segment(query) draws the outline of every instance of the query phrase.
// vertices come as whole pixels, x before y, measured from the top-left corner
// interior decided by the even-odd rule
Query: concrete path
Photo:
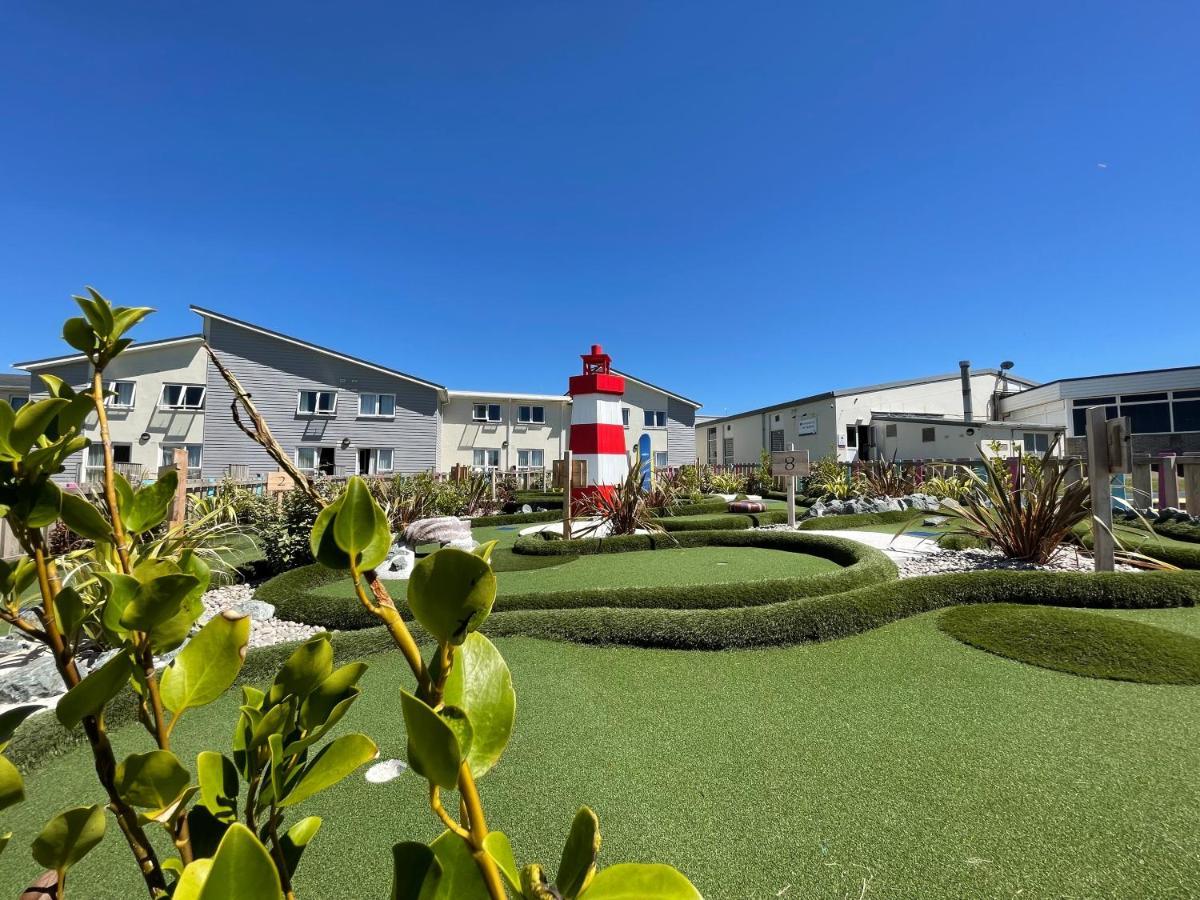
[[[895,561],[920,557],[941,550],[935,539],[904,534],[894,535],[881,532],[848,530],[805,530],[800,533],[824,535],[849,539],[871,546],[884,552]]]

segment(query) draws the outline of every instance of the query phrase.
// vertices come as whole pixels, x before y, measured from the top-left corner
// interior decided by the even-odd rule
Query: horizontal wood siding
[[[345,361],[246,328],[208,319],[208,340],[217,356],[239,379],[268,423],[276,439],[293,458],[299,446],[335,447],[336,465],[347,473],[354,473],[359,448],[393,448],[395,472],[414,472],[436,468],[438,444],[438,398],[436,389]],[[214,366],[208,366],[204,446],[204,478],[221,478],[231,465],[248,466],[250,477],[259,477],[278,468],[273,461],[235,426],[230,409],[232,393]],[[299,390],[336,390],[338,397],[334,416],[301,416],[296,413]],[[393,393],[396,397],[395,419],[366,419],[358,417],[358,392]],[[349,440],[349,448],[341,448],[344,438]]]
[[[668,397],[667,402],[668,406],[667,411],[668,416],[667,431],[668,464],[674,467],[695,462],[695,408],[690,405]]]

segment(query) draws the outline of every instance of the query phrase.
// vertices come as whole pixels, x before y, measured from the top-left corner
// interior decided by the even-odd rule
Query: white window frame
[[[357,471],[361,475],[374,475],[387,474],[394,471],[395,449],[390,447],[361,447],[356,451],[355,458],[356,467],[360,466],[360,455],[365,449],[370,455],[371,461],[368,466],[368,471]],[[383,452],[388,453],[388,466],[381,466],[379,454]]]
[[[172,444],[161,444],[160,451],[160,466],[174,465],[173,453],[175,449],[184,449],[188,451],[189,456],[187,468],[189,472],[200,471],[203,465],[203,444]],[[191,459],[191,452],[193,448],[197,451],[197,463],[193,465]]]
[[[320,463],[320,452],[325,449],[333,450],[336,470],[336,447],[329,445],[322,445],[310,446],[306,445],[297,448],[294,454],[294,459],[297,469],[306,473],[317,473]],[[313,465],[310,467],[303,466],[300,459],[301,454],[306,451],[311,451],[313,454]]]
[[[103,444],[98,441],[89,445],[82,455],[82,480],[85,482],[102,479],[104,470],[103,453]],[[132,443],[127,442],[112,442],[114,465],[133,465]],[[124,448],[128,450],[128,459],[124,461],[117,461],[116,457],[118,448]],[[94,464],[90,462],[94,451],[99,461]],[[92,472],[97,474],[93,480]]]
[[[296,416],[331,417],[336,415],[337,401],[339,392],[335,390],[319,389],[302,389],[297,392]],[[312,411],[307,411],[302,408],[302,402],[305,394],[314,394],[314,407]],[[332,397],[332,404],[329,410],[320,410],[320,400],[322,395],[328,395]]]
[[[473,448],[473,468],[486,470],[500,469],[500,454],[501,452],[499,448]],[[488,462],[489,457],[495,458],[494,464]]]
[[[645,426],[647,428],[665,428],[667,421],[666,410],[643,409]]]
[[[472,420],[475,422],[480,422],[488,424],[497,424],[503,421],[503,413],[501,404],[483,403],[474,403],[472,411]],[[493,418],[491,414],[494,409],[497,417]],[[482,416],[480,414],[480,409],[484,410]]]
[[[624,428],[627,429],[630,427],[630,408],[624,405],[621,409],[622,423]]]
[[[544,450],[537,448],[521,448],[517,450],[517,465],[518,471],[543,471],[544,467],[545,457]],[[537,460],[533,459],[536,454]]]
[[[196,411],[203,410],[206,397],[206,386],[192,383],[182,383],[168,382],[163,384],[159,397],[158,408],[164,410],[181,411]],[[200,392],[199,401],[195,404],[188,404],[184,402],[189,388],[199,388]],[[176,404],[169,404],[166,399],[168,389],[175,387],[180,389],[180,402]]]
[[[518,406],[518,411],[517,420],[518,424],[545,424],[545,407],[542,405],[523,404]]]
[[[130,398],[129,403],[119,403],[117,397],[112,395],[106,395],[105,400],[105,407],[116,410],[131,409],[135,406],[137,397],[137,382],[132,380],[124,379],[120,379],[109,382],[108,387],[108,391],[116,392],[118,384],[126,384],[131,385]]]
[[[669,466],[669,451],[654,451],[654,469],[661,469]]]
[[[358,396],[358,418],[391,420],[395,418],[395,393],[361,392]],[[374,398],[375,413],[363,412],[363,402],[365,398]],[[381,401],[385,397],[391,399],[391,413],[379,412]]]

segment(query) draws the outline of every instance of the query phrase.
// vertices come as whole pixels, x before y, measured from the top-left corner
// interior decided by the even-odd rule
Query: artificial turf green
[[[1117,619],[1079,610],[1006,604],[954,607],[939,615],[939,628],[968,645],[1020,662],[1082,676],[1152,684],[1200,685],[1200,639],[1153,625]]]
[[[1200,786],[1193,774],[1200,766],[1200,688],[1151,686],[1072,677],[981,653],[940,633],[933,617],[925,614],[853,638],[812,646],[720,653],[594,648],[519,638],[497,640],[513,671],[518,700],[517,732],[501,764],[479,782],[490,824],[511,836],[519,864],[539,859],[554,869],[573,811],[584,802],[597,809],[604,838],[600,861],[659,860],[681,867],[709,900],[757,898],[1186,897],[1200,881]],[[387,785],[369,785],[359,772],[296,810],[327,820],[300,867],[297,889],[301,898],[387,897],[392,842],[436,836],[423,782],[409,774]],[[86,752],[77,748],[28,778],[29,802],[4,811],[4,825],[17,833],[0,862],[0,896],[13,896],[38,871],[26,848],[43,821],[66,805],[101,801]],[[363,698],[339,728],[364,730],[379,742],[384,757],[403,757],[406,748],[395,692],[410,681],[396,653],[370,657]],[[115,827],[102,845],[73,871],[79,900],[126,900],[144,893]],[[175,735],[175,747],[189,764],[202,747],[227,747],[237,700],[231,695],[210,707],[190,712]],[[1096,614],[1200,631],[1200,609]],[[147,748],[145,734],[127,726],[114,735],[119,754]]]

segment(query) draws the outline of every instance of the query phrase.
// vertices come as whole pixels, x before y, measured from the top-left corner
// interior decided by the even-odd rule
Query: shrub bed
[[[944,611],[938,618],[939,629],[967,645],[1019,662],[1082,676],[1152,684],[1200,685],[1200,639],[1161,627],[1068,609],[997,604],[988,606],[961,606]]]
[[[909,510],[890,511],[878,513],[866,513],[824,516],[806,519],[798,523],[798,527],[803,530],[848,530],[868,525],[891,524],[899,524],[909,522],[917,518],[937,514],[926,511],[909,509]]]
[[[608,606],[626,609],[713,609],[771,604],[792,599],[834,593],[897,577],[895,567],[881,551],[841,539],[784,532],[716,532],[686,532],[676,538],[660,535],[642,535],[607,538],[548,541],[521,537],[515,550],[529,559],[695,547],[752,547],[816,555],[843,566],[839,571],[806,576],[725,583],[609,588],[588,585],[568,591],[500,594],[496,602],[494,615],[507,610],[556,610]],[[347,591],[345,597],[314,593],[317,588],[347,579],[344,574],[313,564],[278,576],[260,587],[255,598],[275,605],[279,617],[328,629],[351,630],[375,627],[379,621]],[[521,553],[521,545],[533,548],[537,552]]]
[[[470,519],[471,527],[482,527],[513,524],[531,524],[561,520],[563,516],[561,508],[557,510],[549,510],[541,512],[502,514],[475,517]]]

